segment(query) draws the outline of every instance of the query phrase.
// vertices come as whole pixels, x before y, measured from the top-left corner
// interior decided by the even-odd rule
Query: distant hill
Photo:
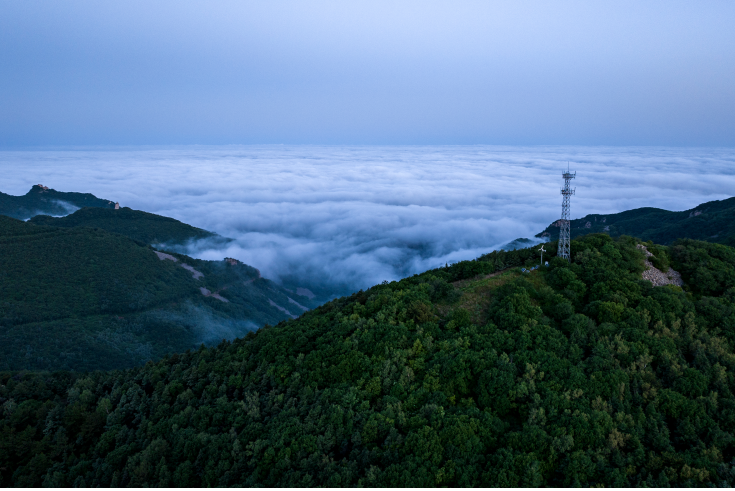
[[[735,248],[686,239],[667,247],[647,243],[648,257],[636,239],[593,234],[571,241],[572,263],[554,256],[556,243],[548,243],[549,267],[522,273],[539,262],[536,248],[496,252],[337,299],[289,321],[248,333],[243,339],[180,353],[125,371],[82,373],[0,372],[0,485],[33,487],[310,487],[729,487],[735,483]],[[686,286],[656,286],[642,278],[654,256],[661,268],[670,263],[681,275]],[[165,298],[166,292],[152,289],[150,299]],[[167,269],[149,281],[177,273]]]
[[[229,240],[211,232],[191,226],[171,218],[124,207],[119,209],[99,208],[84,208],[64,217],[53,217],[45,215],[37,215],[29,221],[34,224],[61,227],[88,227],[97,228],[121,234],[146,244],[173,246],[183,244],[191,240],[210,238],[224,243]]]
[[[287,291],[261,276],[256,269],[235,261],[204,261],[173,253],[159,253],[145,244],[119,234],[89,227],[51,227],[0,216],[0,369],[92,370],[128,367],[158,359],[167,352],[179,352],[199,345],[241,336],[267,323],[273,324],[294,317],[315,306],[308,297]]]
[[[115,209],[115,204],[110,201],[98,199],[91,194],[71,193],[64,193],[36,184],[25,196],[12,196],[0,192],[0,214],[23,220],[30,220],[33,224],[60,227],[88,227],[101,229],[121,234],[142,243],[152,245],[158,249],[172,252],[187,253],[189,242],[205,240],[197,246],[215,249],[224,246],[233,240],[192,226],[171,218],[128,208]],[[320,305],[341,295],[352,293],[352,289],[346,286],[336,289],[332,285],[321,282],[317,279],[286,275],[280,280],[286,292],[302,295],[312,305]]]
[[[704,203],[690,210],[674,212],[656,208],[641,208],[608,215],[593,214],[571,221],[571,234],[573,238],[591,233],[606,233],[614,237],[622,235],[634,236],[643,240],[665,245],[681,238],[687,238],[731,245],[735,245],[735,197],[723,200]],[[535,237],[545,237],[552,241],[558,240],[560,231],[558,222],[554,222]]]
[[[89,193],[60,192],[39,184],[33,186],[24,196],[14,196],[0,192],[0,214],[21,220],[25,220],[40,214],[58,216],[63,216],[73,212],[80,208],[86,207],[103,208],[115,208],[115,203],[109,200],[100,199]]]

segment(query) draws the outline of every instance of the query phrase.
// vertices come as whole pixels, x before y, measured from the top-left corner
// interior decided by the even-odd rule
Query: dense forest
[[[47,215],[60,216],[66,215],[82,207],[90,207],[114,209],[115,205],[112,201],[98,198],[89,193],[60,192],[41,185],[34,185],[25,196],[15,196],[0,192],[0,215],[10,216],[17,219],[26,220],[36,215],[43,214]]]
[[[87,370],[125,368],[143,364],[150,359],[158,360],[165,354],[240,336],[263,325],[291,318],[317,305],[307,297],[297,295],[260,276],[256,269],[236,261],[204,261],[171,252],[163,261],[148,244],[100,228],[82,227],[69,228],[44,226],[0,216],[0,370],[47,369]],[[125,210],[103,210],[117,213]]]
[[[97,228],[121,234],[143,243],[158,246],[163,249],[168,249],[194,240],[209,239],[223,243],[229,240],[208,231],[194,227],[171,218],[123,207],[119,209],[93,208],[83,208],[69,215],[62,217],[53,217],[45,215],[37,215],[29,221],[34,224],[61,227],[88,227]]]
[[[675,212],[654,208],[641,208],[608,215],[592,214],[570,222],[571,234],[573,238],[591,233],[606,233],[614,237],[625,235],[633,236],[659,244],[668,245],[681,238],[687,238],[735,246],[735,197],[723,200],[704,203],[690,210]],[[560,230],[556,221],[536,237],[547,237],[553,241],[558,240]]]
[[[645,259],[633,238],[593,234],[572,241],[572,263],[552,257],[549,267],[522,273],[538,261],[535,249],[498,252],[340,298],[301,315],[212,348],[201,347],[123,371],[81,373],[59,372],[0,372],[0,486],[522,486],[732,486],[735,482],[735,354],[735,249],[718,244],[681,239],[667,247],[648,244],[657,265],[671,265],[682,274],[687,287],[655,286],[641,278]]]

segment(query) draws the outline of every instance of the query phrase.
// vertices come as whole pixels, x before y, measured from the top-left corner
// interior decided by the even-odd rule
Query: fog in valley
[[[568,165],[579,173],[573,183],[578,193],[572,198],[572,219],[591,213],[607,214],[644,206],[684,211],[706,201],[730,197],[735,187],[735,156],[731,149],[630,147],[366,146],[268,146],[211,146],[55,149],[0,152],[0,163],[5,171],[2,192],[24,195],[33,184],[41,183],[59,191],[89,192],[129,207],[175,218],[235,240],[225,245],[204,241],[191,245],[186,252],[197,258],[217,260],[232,256],[259,269],[263,276],[292,285],[301,284],[343,294],[461,260],[470,259],[499,248],[520,237],[532,237],[561,215],[561,173]]]

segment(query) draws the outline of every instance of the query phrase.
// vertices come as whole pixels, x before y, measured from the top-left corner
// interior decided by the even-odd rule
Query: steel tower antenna
[[[569,171],[569,163],[568,165],[568,170],[562,174],[565,181],[564,188],[560,191],[563,196],[562,213],[560,224],[560,233],[558,247],[558,256],[566,259],[570,262],[570,199],[571,195],[575,194],[575,189],[570,189],[570,181],[575,178],[576,174]]]

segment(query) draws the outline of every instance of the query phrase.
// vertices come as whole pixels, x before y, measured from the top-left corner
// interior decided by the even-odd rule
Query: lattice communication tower
[[[575,194],[575,189],[571,189],[570,184],[571,179],[574,179],[576,175],[576,170],[574,174],[568,170],[562,174],[565,181],[564,188],[560,191],[563,196],[562,213],[560,224],[560,232],[558,248],[558,256],[570,260],[570,199],[571,195]]]

